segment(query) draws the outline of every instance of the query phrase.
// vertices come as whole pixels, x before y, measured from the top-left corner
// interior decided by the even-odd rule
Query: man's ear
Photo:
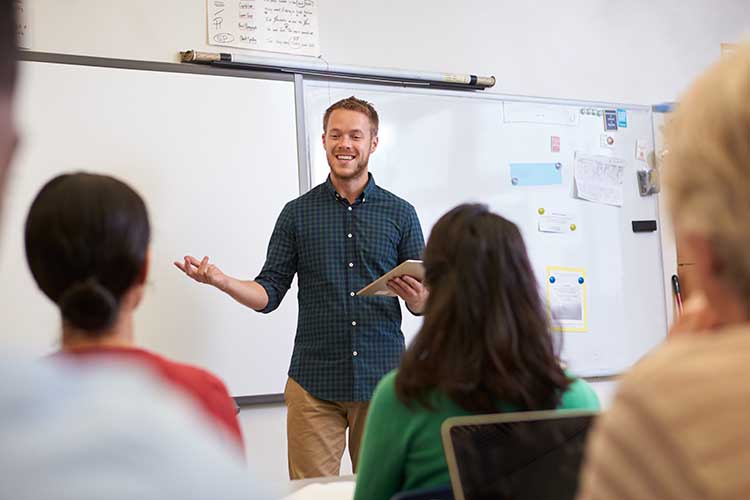
[[[377,148],[379,141],[378,135],[377,134],[372,138],[371,142],[371,146],[370,153],[374,153]]]

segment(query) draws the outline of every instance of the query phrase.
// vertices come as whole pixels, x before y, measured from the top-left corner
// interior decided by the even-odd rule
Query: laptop
[[[598,412],[567,410],[555,410],[496,414],[449,418],[442,425],[441,432],[455,500],[573,500],[576,494],[587,434]]]

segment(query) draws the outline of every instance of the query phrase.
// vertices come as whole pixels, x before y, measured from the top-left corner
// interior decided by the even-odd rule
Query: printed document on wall
[[[547,266],[546,271],[546,277],[548,308],[554,330],[568,332],[583,332],[587,330],[586,291],[585,269],[551,266]]]
[[[16,18],[16,40],[19,48],[28,49],[32,49],[32,26],[30,8],[30,0],[15,0]]]
[[[320,56],[317,0],[206,0],[208,33],[208,44],[215,45],[310,56]]]
[[[617,206],[623,206],[623,180],[626,161],[622,159],[598,155],[588,155],[576,153],[574,170],[575,190],[576,197],[593,202]]]

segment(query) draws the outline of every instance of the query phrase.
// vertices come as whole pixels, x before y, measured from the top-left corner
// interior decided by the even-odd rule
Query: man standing
[[[288,452],[290,479],[338,475],[348,427],[350,457],[356,472],[359,448],[369,400],[376,384],[384,374],[397,366],[404,348],[399,300],[392,297],[358,297],[355,292],[405,260],[419,258],[424,246],[422,231],[414,208],[405,201],[377,186],[368,171],[368,161],[378,144],[378,115],[370,103],[350,96],[329,106],[323,118],[323,142],[330,170],[327,181],[284,206],[270,240],[265,266],[254,281],[244,281],[225,275],[205,257],[201,261],[191,255],[175,265],[196,281],[214,286],[250,308],[266,313],[277,309],[297,272],[299,288],[299,312],[297,330],[286,389]],[[412,314],[421,314],[428,292],[419,281],[409,275],[389,281],[388,287],[404,300]]]

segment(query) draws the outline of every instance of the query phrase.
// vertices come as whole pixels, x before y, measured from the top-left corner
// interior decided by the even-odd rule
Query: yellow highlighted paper
[[[567,332],[587,332],[586,283],[586,277],[584,268],[574,268],[554,266],[547,266],[546,271],[546,288],[547,306],[552,324],[553,330]]]

